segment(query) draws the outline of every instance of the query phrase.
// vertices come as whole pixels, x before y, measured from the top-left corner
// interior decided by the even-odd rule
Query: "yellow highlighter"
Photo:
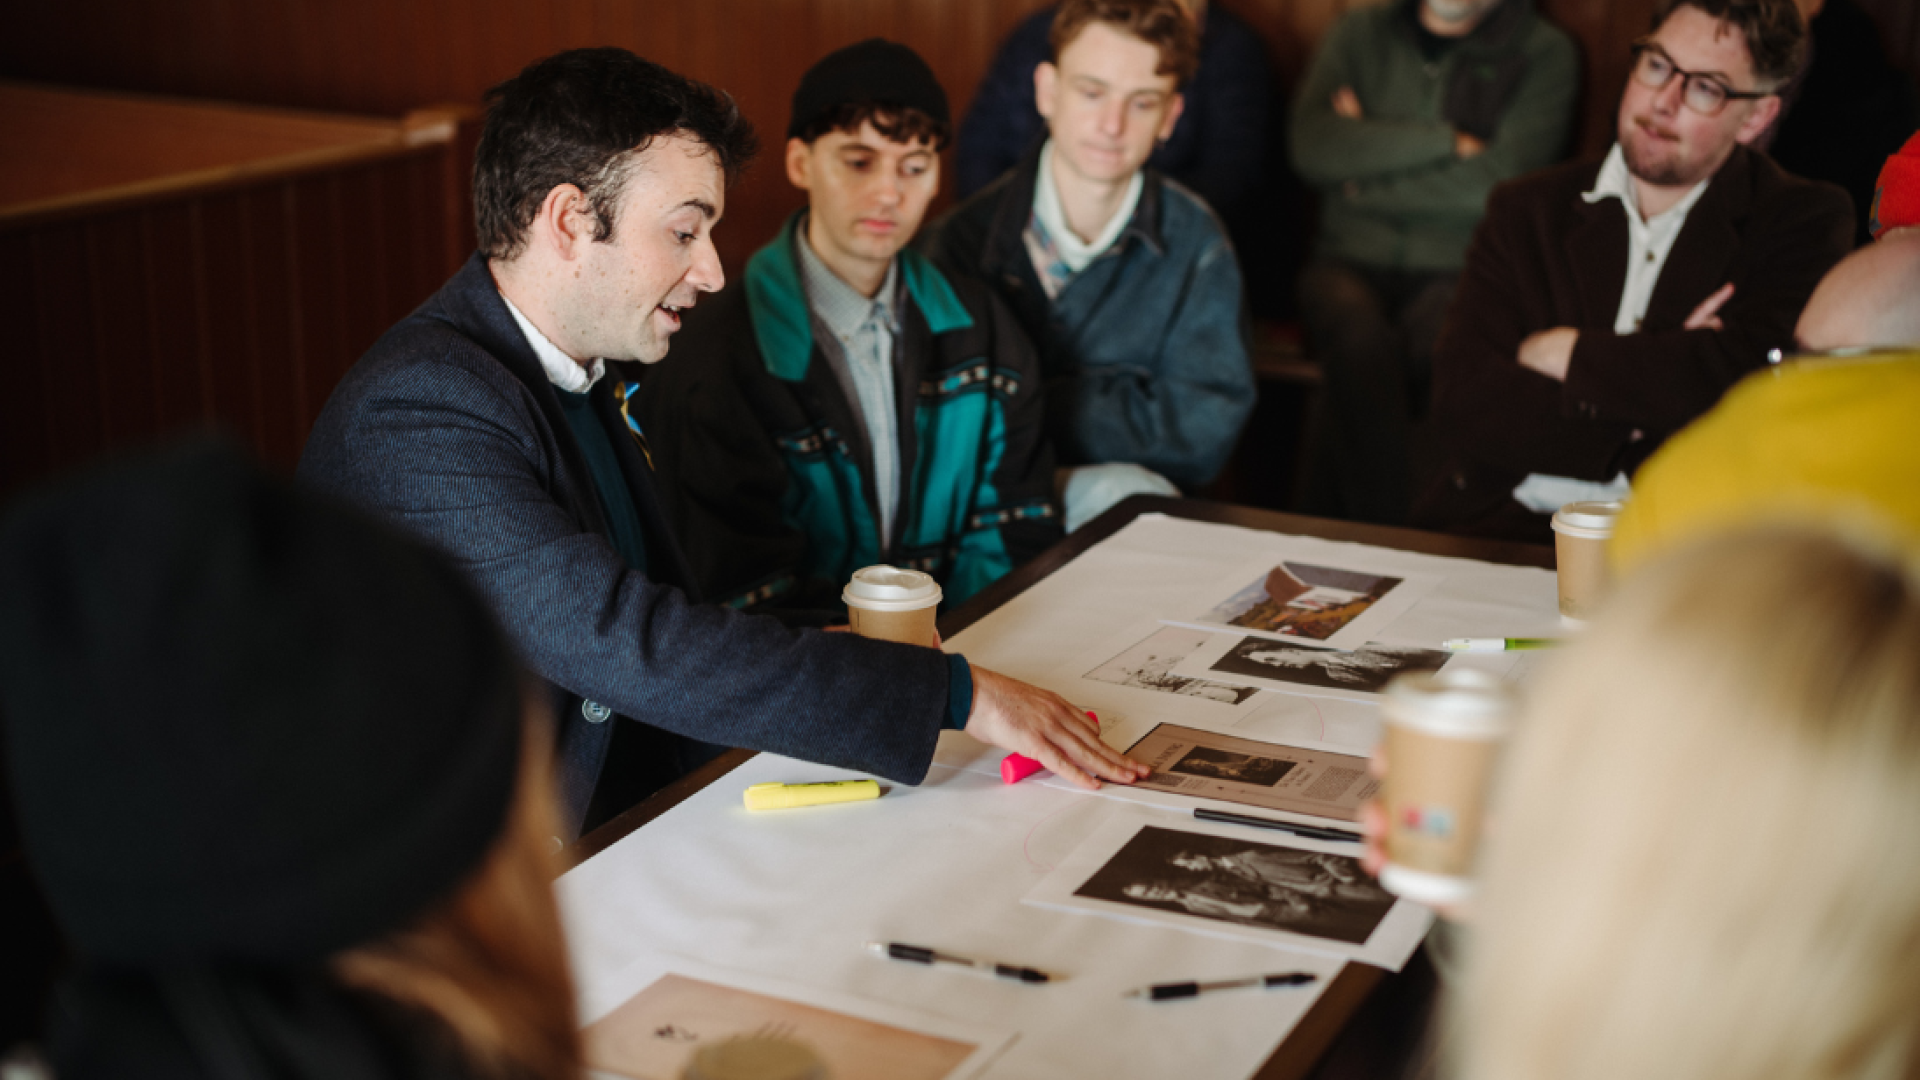
[[[791,784],[772,782],[754,784],[744,791],[744,802],[747,809],[756,811],[793,808],[876,799],[882,794],[878,781],[871,779]]]

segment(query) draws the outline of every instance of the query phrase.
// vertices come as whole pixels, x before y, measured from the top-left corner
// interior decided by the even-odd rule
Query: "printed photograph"
[[[915,1031],[669,972],[582,1032],[587,1063],[599,1071],[640,1080],[682,1076],[696,1053],[706,1045],[738,1037],[778,1038],[806,1046],[824,1066],[820,1074],[842,1080],[944,1080],[974,1052],[975,1044]]]
[[[1118,685],[1192,697],[1239,706],[1257,693],[1258,689],[1175,675],[1171,669],[1207,642],[1209,635],[1204,631],[1166,626],[1083,676],[1088,679]]]
[[[1380,694],[1394,676],[1407,672],[1430,672],[1439,670],[1452,656],[1447,651],[1372,642],[1348,652],[1316,648],[1250,636],[1232,647],[1211,666],[1211,670],[1230,675],[1282,682],[1300,686]]]
[[[1403,582],[1402,578],[1286,560],[1208,613],[1202,621],[1326,642]]]
[[[1379,887],[1354,858],[1227,837],[1145,826],[1073,894],[1080,897],[1194,916],[1198,918],[1304,935],[1362,946],[1393,907],[1394,897]]]
[[[1205,746],[1196,746],[1166,768],[1171,772],[1270,788],[1280,782],[1297,762],[1233,752]]]

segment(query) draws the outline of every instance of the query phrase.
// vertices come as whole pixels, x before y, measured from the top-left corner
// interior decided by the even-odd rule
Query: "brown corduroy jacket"
[[[1515,502],[1510,493],[1530,472],[1602,481],[1637,468],[1666,438],[1706,411],[1740,378],[1765,364],[1769,349],[1792,350],[1794,323],[1819,279],[1852,248],[1852,203],[1840,188],[1788,175],[1761,152],[1737,146],[1688,215],[1655,286],[1640,332],[1622,335],[1612,331],[1625,282],[1629,239],[1624,208],[1618,199],[1585,202],[1601,168],[1598,161],[1551,168],[1497,187],[1473,239],[1462,280],[1434,353],[1433,419],[1447,460],[1414,507],[1414,525],[1451,532],[1547,542],[1548,520]],[[1520,342],[1536,331],[1565,326],[1581,331],[1564,384],[1519,365]],[[1718,312],[1724,329],[1684,330],[1682,325],[1701,301],[1730,281],[1736,292]]]

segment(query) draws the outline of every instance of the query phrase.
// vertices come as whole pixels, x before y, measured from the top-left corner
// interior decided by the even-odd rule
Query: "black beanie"
[[[873,38],[839,49],[820,60],[805,73],[793,97],[788,138],[798,138],[816,120],[838,106],[849,104],[870,104],[917,109],[943,126],[950,124],[947,97],[933,72],[919,55],[903,44]]]
[[[0,526],[0,705],[12,790],[29,859],[77,953],[103,963],[298,962],[317,959],[405,925],[475,872],[505,826],[520,754],[519,677],[509,649],[482,600],[443,556],[348,509],[264,474],[228,443],[199,438],[138,459],[111,464],[19,500]]]

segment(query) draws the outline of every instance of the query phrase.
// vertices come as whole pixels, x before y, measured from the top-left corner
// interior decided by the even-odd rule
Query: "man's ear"
[[[1058,86],[1058,70],[1052,62],[1042,62],[1034,70],[1035,103],[1036,109],[1044,119],[1051,120],[1054,110],[1054,101]]]
[[[1171,99],[1167,113],[1162,125],[1156,136],[1157,140],[1164,141],[1169,139],[1184,109],[1184,95],[1176,92]]]
[[[590,202],[579,188],[571,184],[561,184],[551,189],[540,206],[530,228],[529,244],[543,246],[564,260],[574,260],[581,245],[593,242],[597,221]]]
[[[810,181],[808,177],[807,168],[811,158],[812,145],[796,137],[787,141],[785,159],[787,177],[794,186],[804,191],[810,189]]]
[[[1768,130],[1780,113],[1782,106],[1781,98],[1777,95],[1771,95],[1757,100],[1753,110],[1742,124],[1736,136],[1736,141],[1742,145],[1748,145]]]

